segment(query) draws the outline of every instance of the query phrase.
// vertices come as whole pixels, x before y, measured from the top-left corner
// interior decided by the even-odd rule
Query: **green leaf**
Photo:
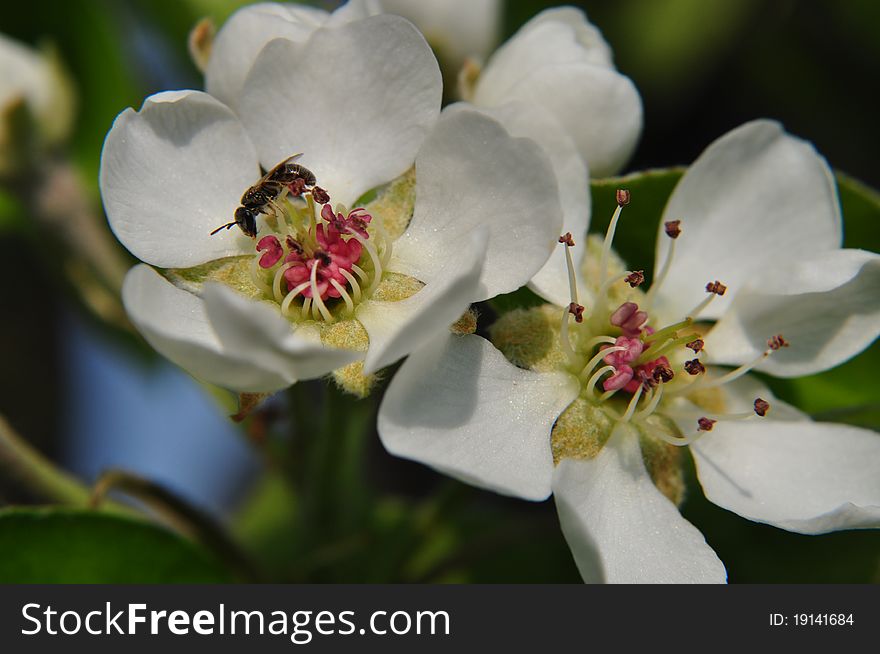
[[[0,511],[0,583],[229,583],[232,577],[210,555],[194,544],[166,530],[143,521],[86,510],[59,508],[13,508]]]

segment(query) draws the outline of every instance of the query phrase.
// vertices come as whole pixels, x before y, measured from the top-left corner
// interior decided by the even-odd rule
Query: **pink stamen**
[[[610,318],[610,323],[614,326],[620,327],[625,336],[636,337],[640,335],[644,324],[648,318],[648,314],[644,311],[640,311],[638,305],[633,302],[625,302],[616,310],[612,314]]]
[[[259,266],[265,269],[271,268],[280,260],[284,253],[282,246],[278,238],[273,235],[267,235],[260,239],[256,246],[256,250],[263,253],[260,258],[259,262]]]

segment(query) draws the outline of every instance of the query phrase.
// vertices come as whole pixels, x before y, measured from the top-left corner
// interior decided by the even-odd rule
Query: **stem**
[[[165,488],[154,482],[122,470],[110,470],[103,473],[96,482],[91,499],[91,506],[98,507],[111,490],[119,491],[141,501],[156,512],[169,526],[202,544],[213,552],[241,577],[247,580],[254,580],[257,576],[253,566],[221,526],[205,513],[189,504]]]
[[[0,470],[5,478],[24,488],[41,502],[74,506],[87,506],[89,502],[90,492],[86,485],[51,462],[16,433],[4,419],[0,416]],[[112,512],[132,514],[131,510],[116,503],[112,503],[106,507]]]

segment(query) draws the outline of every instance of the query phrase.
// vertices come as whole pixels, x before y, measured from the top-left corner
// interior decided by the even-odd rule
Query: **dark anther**
[[[770,404],[766,401],[758,397],[754,402],[754,410],[757,415],[763,418],[770,409]]]
[[[684,368],[687,373],[691,375],[696,375],[701,374],[705,372],[705,368],[698,358],[684,362]]]
[[[698,419],[698,431],[711,431],[714,425],[717,421],[706,417],[702,417]]]
[[[331,265],[332,260],[329,254],[321,250],[317,250],[314,254],[315,259],[317,259],[322,265],[327,266]]]
[[[629,190],[625,189],[617,189],[616,194],[616,200],[618,205],[622,207],[628,205],[631,199],[631,194]]]
[[[645,279],[643,270],[638,270],[631,273],[623,280],[633,288],[637,287],[643,283],[644,283]]]
[[[768,339],[767,344],[770,349],[775,351],[780,349],[783,347],[789,347],[789,342],[785,340],[781,334],[778,334]]]
[[[319,204],[326,204],[330,201],[330,197],[327,191],[320,187],[316,186],[312,190],[312,195],[315,201]]]
[[[704,341],[701,339],[696,339],[686,344],[686,347],[693,350],[695,354],[699,352],[704,348]]]
[[[676,239],[681,233],[680,220],[672,220],[664,223],[665,232],[669,238]]]
[[[655,382],[659,382],[666,383],[672,380],[674,373],[670,367],[661,365],[654,368],[652,375]]]
[[[715,280],[714,282],[711,282],[706,285],[706,292],[715,294],[719,296],[723,296],[728,288],[719,281]]]
[[[570,247],[574,247],[575,243],[570,232],[568,232],[563,235],[559,237],[558,242],[566,245]]]
[[[583,315],[585,307],[576,303],[572,302],[568,308],[568,312],[575,316],[575,322],[579,323],[583,322]]]

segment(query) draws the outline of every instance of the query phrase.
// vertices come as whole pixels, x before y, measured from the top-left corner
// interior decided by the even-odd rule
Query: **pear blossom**
[[[462,72],[463,99],[479,107],[492,108],[515,103],[539,109],[552,117],[571,139],[594,176],[606,176],[619,171],[631,156],[641,132],[642,122],[642,106],[639,94],[632,81],[614,68],[611,49],[599,30],[590,23],[582,10],[572,7],[559,7],[544,10],[519,29],[517,33],[495,51],[481,70],[476,64]]]
[[[16,135],[12,132],[19,127],[13,124],[12,112],[23,109],[35,128],[36,141],[41,145],[50,145],[60,142],[68,135],[72,124],[75,103],[72,88],[55,54],[51,51],[39,51],[0,33],[0,174],[17,165],[16,159],[21,153],[12,152]]]
[[[122,243],[141,261],[126,277],[122,298],[133,322],[156,350],[202,380],[239,391],[267,392],[332,372],[348,391],[366,393],[371,375],[448,328],[475,302],[518,288],[541,267],[553,248],[562,218],[552,168],[534,142],[511,137],[497,121],[462,107],[440,112],[441,84],[437,62],[422,35],[405,19],[387,14],[334,22],[337,12],[298,41],[283,36],[264,45],[240,84],[240,69],[230,68],[231,81],[216,71],[208,86],[220,89],[232,107],[208,93],[190,90],[165,92],[148,97],[139,111],[128,109],[118,116],[106,139],[101,162],[100,187],[111,228]],[[261,191],[261,166],[272,190],[256,211],[244,206],[248,193]],[[516,257],[507,255],[517,243]]]
[[[605,238],[560,237],[569,267],[566,301],[507,313],[490,328],[492,342],[475,335],[444,335],[408,358],[392,381],[379,411],[379,432],[389,452],[418,461],[482,488],[535,501],[554,495],[563,531],[584,580],[614,582],[724,582],[726,570],[701,533],[676,510],[684,495],[681,457],[689,449],[707,499],[748,519],[807,534],[880,526],[880,435],[862,428],[818,422],[777,398],[750,371],[785,377],[813,374],[842,363],[868,347],[880,332],[880,254],[841,248],[842,226],[835,182],[828,166],[809,144],[785,133],[776,122],[756,121],[737,128],[712,144],[685,173],[670,197],[660,224],[653,284],[643,292],[643,272],[627,270],[611,247],[616,231],[624,231],[629,192],[618,191],[618,206]],[[570,255],[580,247],[579,262]]]

